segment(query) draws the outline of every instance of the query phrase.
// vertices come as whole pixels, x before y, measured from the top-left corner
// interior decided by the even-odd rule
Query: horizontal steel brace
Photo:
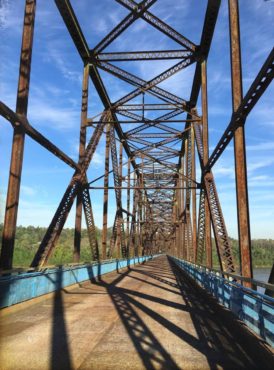
[[[187,58],[193,54],[189,51],[183,50],[168,50],[164,51],[151,51],[129,52],[121,52],[105,53],[101,53],[95,56],[100,61],[127,61],[150,60],[179,59],[183,59]],[[92,53],[92,50],[89,51]]]
[[[122,190],[132,189],[133,190],[168,190],[187,189],[199,189],[199,188],[198,184],[196,187],[179,187],[175,186],[171,187],[163,186],[157,187],[159,186],[151,187],[152,186],[145,187],[147,186],[141,187],[136,186],[128,187],[123,186],[121,187],[112,187],[114,186],[106,187],[100,186],[92,187],[94,186],[89,186],[89,189],[94,190],[100,190],[104,189],[113,190],[117,189]]]
[[[13,111],[7,106],[2,102],[0,100],[0,115],[1,115],[12,124],[13,127],[20,127],[25,133],[42,146],[64,162],[74,169],[80,169],[79,165],[75,162],[50,141],[46,138],[39,132],[33,128],[25,117],[21,116]]]

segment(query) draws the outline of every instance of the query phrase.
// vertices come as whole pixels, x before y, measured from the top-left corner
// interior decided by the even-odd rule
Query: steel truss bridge
[[[48,151],[72,168],[74,172],[43,238],[28,271],[43,271],[56,247],[59,238],[74,203],[76,203],[75,232],[73,258],[75,266],[80,262],[82,217],[86,220],[92,260],[101,263],[117,258],[121,260],[150,255],[166,254],[184,263],[212,271],[212,249],[216,247],[219,264],[219,274],[249,289],[256,285],[252,271],[245,137],[245,126],[248,116],[273,79],[274,49],[269,54],[247,92],[243,96],[238,0],[228,0],[231,70],[233,108],[231,118],[214,150],[209,154],[208,137],[207,62],[221,1],[217,0],[208,0],[200,41],[198,46],[153,14],[153,6],[157,0],[115,0],[117,5],[127,9],[127,16],[96,45],[91,49],[69,0],[55,0],[57,10],[60,14],[83,63],[82,99],[79,150],[79,160],[75,161],[37,130],[34,123],[28,120],[28,102],[30,83],[32,51],[35,22],[36,0],[26,0],[16,110],[12,110],[4,102],[0,101],[0,113],[14,129],[0,262],[2,274],[13,273],[13,257],[20,189],[20,182],[23,166],[25,135],[29,136]],[[233,253],[214,178],[214,166],[226,148],[233,140],[234,149],[240,266],[236,268]],[[137,19],[143,20],[178,44],[178,50],[104,52]],[[140,61],[148,63],[154,60],[175,60],[173,65],[147,81],[122,68],[117,62]],[[163,82],[192,65],[196,65],[191,90],[182,98],[159,86]],[[111,101],[100,74],[101,70],[131,85],[132,91],[116,101]],[[97,241],[91,192],[97,189],[104,191],[102,244]],[[105,173],[88,179],[87,172],[103,136],[105,136]],[[104,110],[93,117],[89,116],[88,101],[90,80],[100,97]],[[116,209],[113,225],[108,226],[109,190],[114,190]],[[273,295],[273,285],[266,284],[268,296]],[[148,103],[151,96],[159,103]],[[201,110],[196,106],[201,95]],[[200,169],[201,176],[197,179],[197,165]],[[152,110],[155,118],[146,118]],[[110,226],[112,230],[110,239],[107,232]],[[98,181],[103,179],[103,186],[98,186]],[[108,185],[113,175],[113,186]],[[138,96],[142,103],[135,103]],[[213,244],[211,230],[215,238]]]

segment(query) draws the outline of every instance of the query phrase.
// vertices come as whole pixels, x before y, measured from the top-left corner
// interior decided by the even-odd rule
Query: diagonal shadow
[[[272,369],[274,364],[272,355],[265,349],[254,335],[243,328],[233,315],[215,302],[207,293],[190,279],[172,260],[168,258],[170,266],[175,276],[183,298],[185,303],[189,310],[193,324],[199,337],[200,342],[204,344],[205,352],[209,354],[215,352],[215,356],[207,356],[207,360],[210,368],[215,368],[218,364],[225,368],[246,369]]]
[[[178,289],[179,287],[177,283],[174,283],[168,280],[164,279],[159,276],[152,273],[147,272],[147,271],[137,269],[133,269],[131,270],[139,274],[142,274],[160,282],[170,286]]]
[[[155,275],[142,270],[143,266],[138,269],[131,269],[119,275],[116,279],[109,283],[102,280],[94,283],[104,287],[108,293],[129,336],[146,369],[162,368],[163,369],[178,369],[178,366],[173,358],[161,344],[154,334],[145,323],[144,320],[136,310],[137,309],[149,317],[182,340],[182,344],[186,343],[206,357],[209,368],[214,369],[222,368],[243,369],[254,369],[258,368],[258,362],[256,362],[256,353],[251,353],[250,349],[243,339],[238,340],[239,333],[242,329],[238,322],[233,332],[229,327],[231,320],[227,323],[223,323],[221,318],[216,317],[217,313],[213,304],[209,304],[207,300],[199,297],[199,291],[193,289],[193,287],[177,268],[169,261],[169,268],[176,280],[178,288],[185,302],[185,305],[169,301],[165,299],[156,297],[143,293],[117,286],[126,277],[133,279],[136,277],[130,274],[131,272],[143,274],[153,279],[155,279]],[[136,297],[189,312],[194,326],[198,335],[198,338],[190,334],[185,330],[162,316],[157,312],[135,298]],[[165,279],[156,279],[161,283],[166,283]],[[140,279],[143,283],[148,284],[148,281]],[[149,271],[149,263],[145,266]],[[270,368],[266,364],[265,369]],[[154,284],[159,288],[161,285]],[[168,260],[164,259],[160,263]]]
[[[56,290],[54,294],[53,305],[53,310],[52,315],[53,319],[52,324],[51,352],[51,363],[50,370],[71,370],[72,368],[68,338],[65,320],[64,315],[64,307],[62,295],[62,282],[63,276],[62,267],[59,267],[56,274]]]
[[[145,323],[129,303],[130,301],[128,295],[124,293],[121,289],[110,285],[107,290],[123,324],[127,331],[135,348],[141,359],[145,368],[148,369],[153,369],[160,366],[163,369],[180,369],[170,355],[160,343]]]
[[[167,288],[168,287],[164,287],[158,284],[155,284],[147,280],[131,275],[130,278],[136,280],[137,280],[146,284],[149,285],[153,286],[160,289],[174,294],[181,295],[180,292],[181,291],[177,291]],[[135,271],[138,272],[138,270]]]
[[[130,337],[133,344],[143,363],[145,369],[154,369],[155,367],[165,369],[172,369],[179,370],[179,368],[172,358],[144,322],[137,313],[131,306],[129,303],[128,296],[124,291],[125,289],[116,286],[131,273],[132,269],[128,268],[126,272],[122,273],[117,269],[118,277],[110,283],[104,281],[101,276],[96,280],[93,275],[90,275],[90,279],[91,283],[104,287],[111,299],[122,322]],[[127,291],[131,292],[133,291],[129,290]]]
[[[177,365],[170,355],[160,343],[134,309],[134,306],[146,314],[178,337],[200,352],[206,355],[211,352],[214,351],[210,349],[205,350],[203,344],[196,338],[145,305],[131,297],[130,295],[135,295],[141,298],[145,298],[165,305],[167,304],[167,300],[162,300],[156,297],[153,298],[141,293],[131,290],[123,288],[117,286],[126,276],[131,277],[129,273],[133,271],[140,272],[134,268],[124,274],[122,274],[110,283],[104,282],[101,278],[100,282],[95,282],[94,277],[91,278],[91,282],[104,287],[108,293],[136,349],[146,369],[154,369],[155,360],[164,369],[178,369]],[[185,308],[182,304],[179,309]],[[171,307],[175,305],[169,303]]]

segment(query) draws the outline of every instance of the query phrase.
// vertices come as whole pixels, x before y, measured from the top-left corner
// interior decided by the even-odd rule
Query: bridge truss
[[[233,110],[230,121],[215,149],[209,157],[208,138],[207,72],[207,61],[221,0],[208,0],[204,23],[199,45],[196,45],[153,14],[150,9],[158,0],[115,0],[118,6],[126,7],[128,15],[91,50],[69,0],[54,0],[83,63],[82,101],[79,150],[79,159],[77,163],[35,129],[27,119],[27,113],[36,4],[36,0],[26,0],[16,111],[12,111],[4,102],[0,102],[0,113],[13,127],[14,131],[0,264],[2,269],[11,269],[12,265],[24,148],[26,134],[75,170],[52,220],[31,264],[32,268],[40,268],[46,265],[55,247],[72,206],[76,202],[74,262],[79,262],[80,254],[82,216],[85,217],[93,260],[103,260],[113,257],[125,258],[129,256],[165,252],[195,263],[212,267],[212,248],[211,229],[213,233],[221,271],[235,273],[235,263],[213,174],[214,166],[232,139],[234,144],[237,207],[239,235],[240,273],[245,277],[252,278],[252,272],[244,124],[248,115],[273,79],[273,49],[244,97],[242,91],[238,0],[228,0]],[[179,50],[105,52],[106,48],[110,45],[137,19],[142,19],[177,43]],[[117,66],[114,62],[141,61],[148,62],[152,60],[174,60],[173,66],[147,81]],[[195,63],[195,74],[187,100],[159,87],[160,83],[187,68]],[[101,70],[133,86],[132,91],[117,101],[111,101],[100,75]],[[90,189],[104,189],[102,245],[97,242]],[[106,135],[105,158],[105,173],[95,179],[87,179],[87,171],[103,135]],[[90,78],[104,106],[104,111],[92,118],[88,116],[88,88]],[[109,241],[107,232],[109,189],[115,190],[116,213]],[[201,177],[196,179],[196,161],[200,165]],[[150,111],[155,111],[155,119],[145,118]],[[196,105],[201,91],[201,108],[200,113]],[[158,103],[148,103],[150,96],[157,98]],[[103,178],[104,186],[96,186],[96,181]],[[123,189],[127,195],[126,205],[122,200]],[[88,130],[93,130],[90,140],[86,140]],[[113,176],[114,186],[109,186],[109,176]],[[135,97],[141,97],[143,103],[136,103]],[[200,194],[198,204],[196,200],[198,190]]]

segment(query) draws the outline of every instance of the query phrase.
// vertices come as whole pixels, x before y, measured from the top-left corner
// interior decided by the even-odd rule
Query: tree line
[[[42,239],[47,229],[43,227],[26,226],[17,226],[14,254],[14,267],[28,267],[33,258]],[[54,265],[71,263],[73,259],[74,229],[66,228],[62,232],[54,252],[49,261],[49,265]],[[254,239],[252,242],[252,251],[253,267],[272,267],[274,256],[274,239]],[[88,238],[87,229],[82,229],[81,252],[81,262],[91,262],[91,252]],[[236,263],[239,264],[238,241],[231,238],[231,243]],[[214,266],[218,267],[218,261],[215,247],[213,241],[213,260]],[[101,245],[101,237],[102,231],[96,227],[97,238],[100,247]],[[2,235],[3,224],[0,224],[0,235]],[[111,235],[111,228],[109,228],[108,232],[109,240]]]

